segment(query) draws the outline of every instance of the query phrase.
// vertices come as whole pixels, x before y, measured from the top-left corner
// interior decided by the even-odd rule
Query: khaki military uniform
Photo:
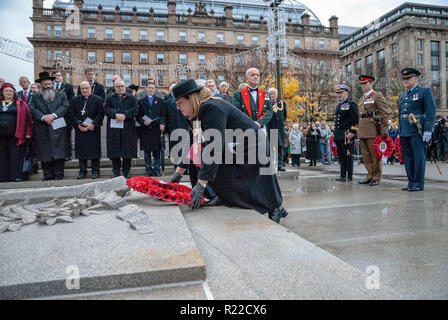
[[[389,113],[385,98],[384,97],[381,92],[372,91],[366,98],[365,94],[359,101],[358,107],[359,115],[359,125],[358,134],[363,162],[367,170],[366,180],[371,180],[380,181],[381,177],[381,171],[380,160],[374,155],[373,145],[374,139],[379,135],[383,135],[388,133],[388,119]]]

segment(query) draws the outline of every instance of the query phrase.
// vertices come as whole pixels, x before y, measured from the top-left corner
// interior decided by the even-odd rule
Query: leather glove
[[[180,173],[175,172],[174,173],[171,178],[170,177],[169,183],[179,183],[182,177],[182,175],[178,174]]]
[[[192,190],[191,193],[191,198],[192,198],[190,206],[193,210],[198,208],[200,207],[203,195],[206,189],[206,187],[204,187],[198,182]]]
[[[425,143],[430,142],[432,137],[432,133],[430,132],[424,132],[423,136],[423,140]]]

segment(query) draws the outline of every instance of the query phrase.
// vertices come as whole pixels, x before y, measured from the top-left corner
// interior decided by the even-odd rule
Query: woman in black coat
[[[307,133],[307,153],[309,156],[310,163],[309,166],[316,166],[316,162],[320,157],[319,143],[320,137],[320,130],[316,127],[314,123],[311,123],[311,125]]]
[[[263,214],[267,212],[272,220],[279,223],[280,219],[286,216],[287,212],[282,206],[282,194],[275,174],[263,175],[259,173],[262,168],[259,159],[253,164],[249,164],[246,160],[243,164],[210,162],[205,160],[205,155],[202,159],[197,182],[191,193],[192,201],[191,207],[195,209],[199,207],[207,185],[210,184],[222,203],[226,205],[253,209]],[[254,136],[258,136],[258,127],[255,122],[232,105],[221,98],[212,97],[212,92],[207,88],[198,88],[194,80],[190,79],[181,82],[173,88],[173,95],[178,103],[178,107],[185,116],[194,122],[193,129],[199,126],[204,136],[213,131],[221,134],[221,144],[215,142],[205,141],[204,146],[204,152],[212,142],[216,143],[215,152],[222,152],[222,161],[227,151],[227,147],[231,145],[226,139],[226,130],[231,130],[254,131]],[[248,144],[244,151],[245,160],[250,153],[254,152],[253,145]],[[178,167],[174,175],[182,175],[186,169]],[[267,140],[257,139],[257,147]],[[235,147],[235,153],[240,152]]]

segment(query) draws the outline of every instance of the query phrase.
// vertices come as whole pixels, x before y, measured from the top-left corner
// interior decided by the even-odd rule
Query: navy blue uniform
[[[425,164],[426,166],[426,147],[421,135],[424,132],[432,132],[435,119],[436,107],[433,95],[430,88],[421,87],[417,86],[400,94],[398,99],[399,119],[398,133],[400,137],[401,145],[406,172],[408,179],[408,188],[424,188]],[[417,126],[409,123],[409,114],[413,113],[423,129],[420,135]]]
[[[352,101],[347,99],[337,105],[335,112],[335,119],[334,140],[337,147],[338,157],[341,168],[340,177],[345,179],[348,172],[348,179],[352,179],[353,171],[353,163],[354,143],[353,145],[354,138],[352,138],[351,143],[347,144],[345,142],[345,135],[347,130],[356,135],[359,120],[358,117],[358,106]]]

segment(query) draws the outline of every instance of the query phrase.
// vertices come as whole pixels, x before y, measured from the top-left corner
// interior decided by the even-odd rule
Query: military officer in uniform
[[[406,90],[399,95],[398,101],[399,117],[398,134],[400,137],[401,145],[406,172],[408,179],[408,186],[401,189],[404,191],[420,191],[424,190],[424,183],[426,160],[426,143],[430,142],[435,119],[436,105],[431,89],[418,86],[418,78],[422,73],[414,68],[406,68],[401,71],[402,77]],[[417,123],[411,123],[414,117]]]
[[[233,98],[233,104],[252,119],[260,128],[265,128],[270,121],[271,120],[273,111],[271,102],[268,94],[264,91],[258,88],[260,81],[260,72],[255,68],[249,68],[246,73],[246,81],[248,85],[246,88],[241,91],[235,91]]]
[[[335,110],[335,120],[334,139],[336,144],[340,166],[340,177],[335,180],[341,182],[352,181],[353,171],[354,140],[357,133],[358,119],[358,108],[355,102],[348,99],[350,89],[347,85],[341,84],[336,86],[336,92],[339,102]]]
[[[278,91],[274,88],[270,88],[268,91],[270,96],[273,108],[273,114],[271,119],[268,125],[268,129],[274,129],[278,130],[278,171],[286,171],[283,160],[285,149],[286,140],[285,127],[285,123],[287,116],[287,110],[286,106],[284,102],[278,99]]]
[[[368,184],[372,186],[378,185],[381,178],[381,168],[380,161],[374,153],[373,147],[373,143],[376,137],[380,134],[383,138],[387,138],[388,134],[388,118],[389,114],[385,98],[384,97],[381,92],[377,92],[373,90],[374,77],[367,75],[361,75],[359,79],[363,93],[364,93],[358,104],[359,110],[359,124],[358,135],[360,143],[362,158],[367,171],[366,179],[359,181],[359,184]]]

